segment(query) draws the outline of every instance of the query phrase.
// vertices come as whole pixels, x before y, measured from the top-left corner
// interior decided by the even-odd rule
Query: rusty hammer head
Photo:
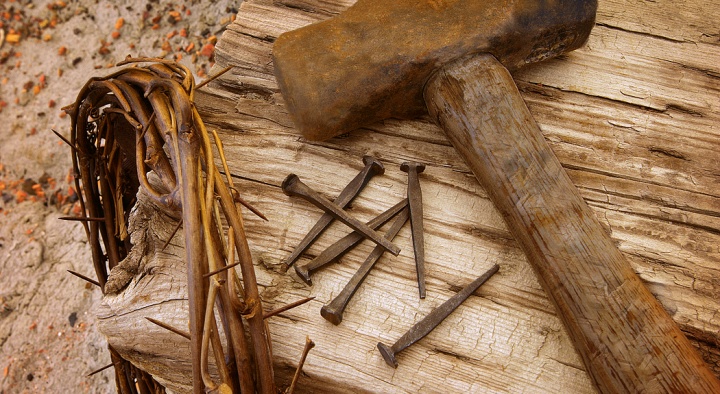
[[[323,140],[386,118],[413,118],[427,112],[422,95],[424,85],[435,70],[452,61],[470,54],[490,53],[510,70],[575,49],[584,44],[594,24],[597,0],[358,0],[356,4],[334,18],[283,34],[275,42],[273,52],[276,76],[290,113],[297,127],[307,139]]]

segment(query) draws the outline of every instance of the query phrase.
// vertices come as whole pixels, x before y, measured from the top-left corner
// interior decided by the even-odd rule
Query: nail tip
[[[400,248],[393,244],[390,245],[392,246],[388,249],[394,256],[398,256],[400,254],[401,250]]]

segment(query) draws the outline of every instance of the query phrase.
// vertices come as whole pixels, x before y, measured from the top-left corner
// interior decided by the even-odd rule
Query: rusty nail
[[[298,275],[308,286],[312,286],[311,274],[315,271],[334,261],[362,241],[364,238],[359,232],[353,232],[344,237],[333,244],[308,263],[303,265],[296,265],[295,270]],[[408,203],[408,199],[404,199],[398,203],[367,223],[369,228],[376,229],[384,224],[406,207]]]
[[[344,209],[359,193],[373,176],[384,174],[384,167],[381,162],[371,156],[364,156],[363,159],[365,166],[345,188],[341,192],[333,202]],[[325,230],[334,217],[328,213],[324,213],[291,254],[285,261],[285,270],[287,270],[308,247]]]
[[[424,337],[436,327],[481,285],[494,274],[498,271],[499,267],[496,263],[487,271],[441,305],[433,310],[424,318],[410,329],[396,342],[390,347],[379,341],[377,346],[387,364],[395,368],[397,367],[398,363],[395,356],[400,352]]]
[[[282,182],[282,190],[288,195],[301,197],[329,213],[334,217],[383,247],[394,255],[399,255],[400,249],[363,223],[348,214],[340,207],[313,190],[302,182],[297,175],[291,174]]]
[[[321,316],[335,325],[341,324],[342,316],[345,309],[350,300],[363,282],[375,264],[385,251],[382,247],[376,246],[354,275],[339,294],[329,304],[325,305],[321,308]],[[390,228],[384,236],[391,241],[397,234],[408,219],[409,216],[408,209],[404,209],[395,220]]]
[[[408,174],[408,180],[407,197],[409,201],[411,229],[416,266],[419,295],[422,300],[426,297],[425,279],[425,260],[424,245],[422,195],[418,177],[418,174],[425,170],[425,165],[417,162],[403,162],[400,169]]]

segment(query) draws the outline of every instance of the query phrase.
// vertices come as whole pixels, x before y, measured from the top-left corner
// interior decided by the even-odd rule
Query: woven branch
[[[231,190],[236,193],[228,172],[226,183],[215,163],[210,137],[193,103],[195,82],[188,69],[174,62],[155,59],[128,59],[118,64],[125,67],[105,77],[90,79],[81,90],[75,103],[64,109],[71,115],[72,127],[73,166],[82,209],[84,216],[103,220],[84,220],[83,224],[91,247],[95,271],[104,295],[121,292],[139,270],[132,253],[142,255],[143,245],[132,245],[128,233],[130,212],[137,202],[138,195],[148,196],[153,203],[177,214],[183,228],[190,311],[189,325],[194,394],[214,390],[219,392],[276,393],[270,349],[270,336],[265,323],[253,265],[239,208]],[[160,393],[165,391],[150,375],[131,364],[111,348],[118,389],[121,393]],[[207,370],[211,346],[220,379],[212,377]],[[233,270],[221,270],[234,261],[236,255],[241,269],[242,282]],[[215,144],[223,159],[222,146],[215,133]],[[222,217],[230,225],[227,234],[223,232]],[[223,323],[222,330],[215,327],[217,320]],[[226,337],[221,340],[219,331]]]

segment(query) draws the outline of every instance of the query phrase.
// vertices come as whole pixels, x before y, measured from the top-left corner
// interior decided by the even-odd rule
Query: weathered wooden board
[[[523,255],[481,187],[439,129],[425,118],[409,121],[389,120],[326,142],[307,142],[293,129],[273,76],[271,45],[279,33],[336,15],[353,1],[244,1],[237,17],[216,47],[217,69],[233,64],[236,68],[197,94],[197,105],[207,125],[221,133],[233,172],[245,198],[269,216],[269,223],[245,213],[249,240],[257,262],[258,277],[267,309],[310,295],[317,300],[270,320],[279,375],[286,376],[298,360],[306,334],[318,344],[308,357],[300,387],[315,392],[594,392],[589,380],[562,326]],[[720,11],[711,1],[611,1],[601,1],[596,27],[586,47],[568,55],[515,73],[515,78],[538,124],[578,188],[646,283],[716,371],[720,372],[720,319],[716,314],[720,292],[720,177],[715,152],[720,151],[720,40],[716,24]],[[333,199],[362,166],[361,156],[373,154],[386,164],[386,174],[374,178],[352,205],[351,212],[366,221],[405,196],[406,177],[398,164],[411,159],[429,165],[421,176],[425,214],[428,298],[418,300],[409,227],[402,229],[395,242],[404,249],[398,257],[384,256],[349,305],[342,323],[337,327],[320,318],[319,308],[337,294],[373,247],[366,242],[331,267],[314,275],[314,287],[306,287],[292,272],[282,273],[279,266],[321,214],[307,202],[285,196],[278,186],[289,172],[296,173],[309,185]],[[396,371],[385,364],[375,347],[379,340],[390,344],[418,320],[496,262],[501,270],[429,336],[400,355]],[[307,261],[349,230],[336,223],[298,262]]]

